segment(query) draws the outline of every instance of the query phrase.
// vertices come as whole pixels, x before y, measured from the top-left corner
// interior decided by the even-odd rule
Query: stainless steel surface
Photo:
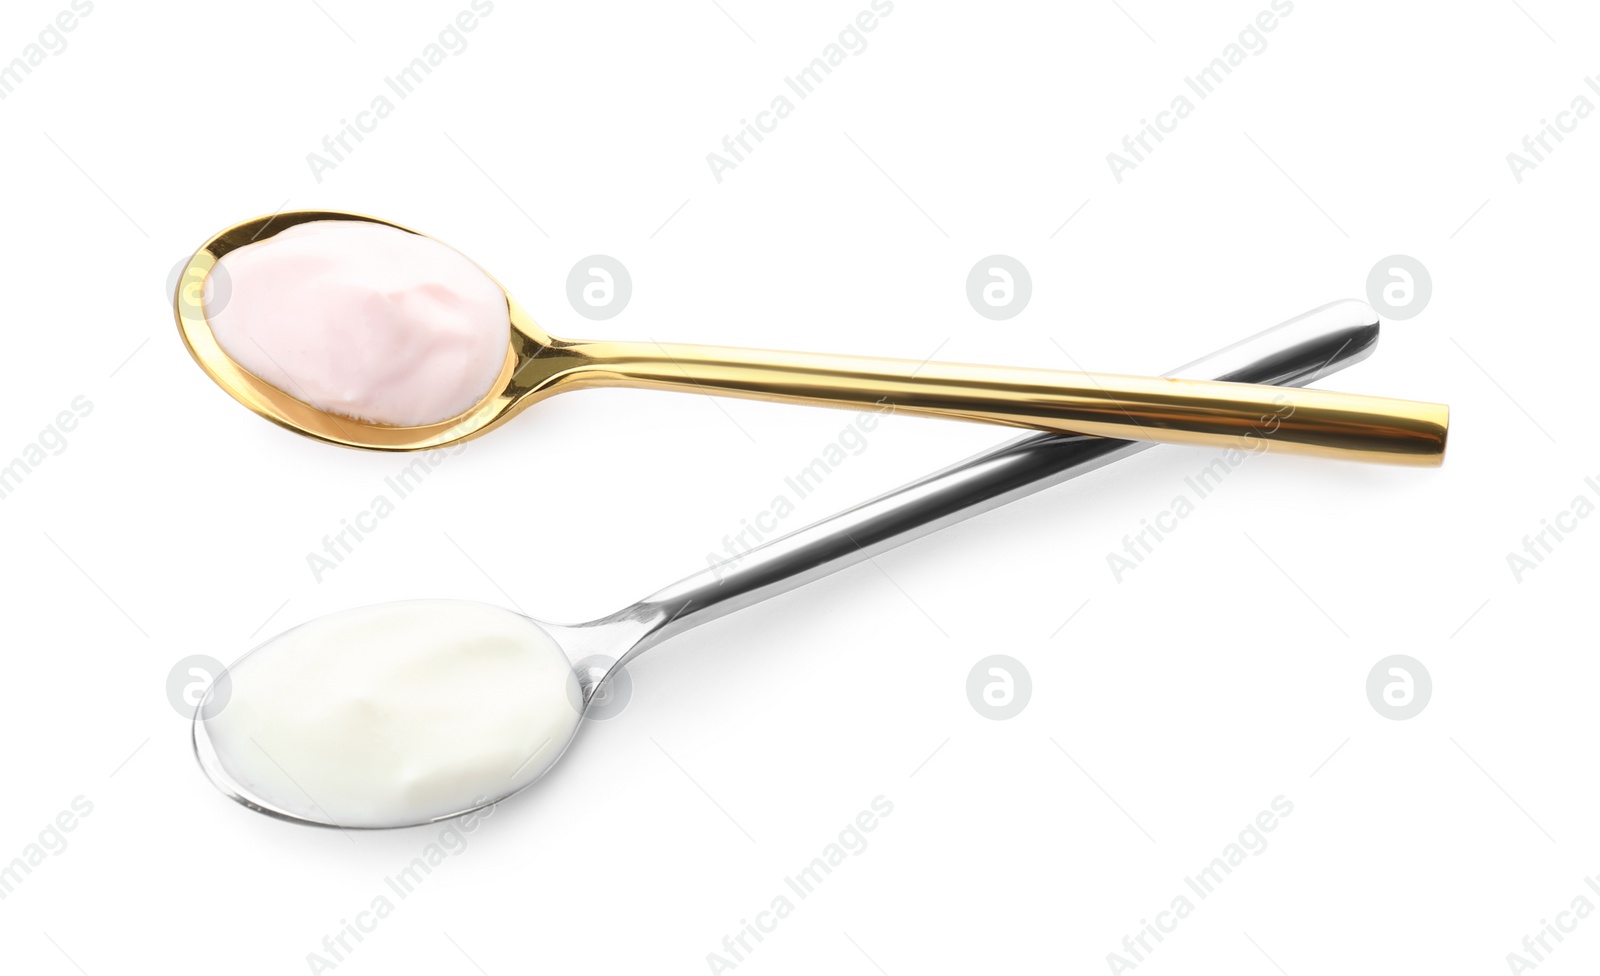
[[[539,624],[557,640],[574,664],[597,654],[615,660],[604,673],[581,673],[586,709],[596,689],[642,651],[698,625],[792,589],[921,536],[1152,447],[1152,443],[1034,433],[1012,441],[758,547],[727,565],[702,571],[607,617],[577,625]],[[1380,326],[1373,310],[1357,300],[1326,305],[1173,371],[1175,375],[1300,387],[1367,357],[1374,350]],[[258,812],[302,823],[316,823],[282,811],[234,783],[216,754],[197,711],[194,733],[195,752],[207,776],[228,796]],[[404,824],[315,824],[348,828],[408,826]]]

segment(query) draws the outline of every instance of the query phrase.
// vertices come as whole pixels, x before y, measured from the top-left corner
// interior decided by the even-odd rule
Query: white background
[[[1568,907],[1600,865],[1596,823],[1593,591],[1600,519],[1589,519],[1518,583],[1505,560],[1600,474],[1591,425],[1598,120],[1586,120],[1518,183],[1505,158],[1600,71],[1600,13],[1576,2],[1295,2],[1267,42],[1120,184],[1105,159],[1268,5],[1260,2],[899,3],[850,59],[719,184],[705,158],[853,20],[867,0],[523,5],[501,0],[445,63],[319,182],[306,158],[435,38],[467,2],[99,3],[0,104],[5,322],[0,465],[22,454],[78,395],[93,411],[0,505],[6,585],[0,862],[19,855],[79,795],[94,809],[0,904],[7,971],[296,973],[439,829],[349,835],[273,822],[228,802],[202,778],[163,683],[183,656],[231,659],[289,626],[350,605],[422,596],[482,599],[559,621],[603,615],[694,570],[850,422],[846,413],[650,392],[589,392],[549,401],[451,459],[321,583],[305,561],[408,460],[329,448],[259,421],[207,381],[180,345],[163,286],[172,267],[221,226],[288,206],[368,211],[431,233],[483,263],[550,332],[1063,367],[1159,373],[1334,298],[1360,297],[1379,258],[1409,253],[1432,270],[1434,298],[1419,317],[1386,324],[1378,354],[1323,386],[1452,404],[1452,451],[1440,471],[1261,457],[1241,468],[1120,584],[1105,561],[1215,453],[1167,447],[962,525],[683,637],[638,660],[624,714],[589,728],[549,779],[501,808],[337,965],[337,973],[711,972],[708,958],[878,795],[894,804],[869,841],[737,965],[738,973],[1110,970],[1107,957],[1280,794],[1294,813],[1141,964],[1139,973],[1505,972],[1523,937]],[[792,529],[1013,435],[973,425],[891,418],[784,525]],[[1433,675],[1433,701],[1411,721],[1386,720],[1366,700],[1368,670],[1394,652],[1418,657]],[[980,318],[963,293],[973,263],[998,251],[1028,265],[1035,294],[1014,320]],[[594,252],[625,262],[635,294],[618,318],[590,323],[566,302],[567,271]],[[991,722],[967,703],[967,671],[992,652],[1024,661],[1035,691],[1020,717]],[[0,61],[20,55],[66,3],[14,0],[0,14]],[[1600,921],[1591,915],[1547,955],[1539,973],[1589,972],[1600,960]]]

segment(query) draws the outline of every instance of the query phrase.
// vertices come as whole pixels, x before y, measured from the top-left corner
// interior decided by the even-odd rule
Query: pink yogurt
[[[226,301],[212,309],[214,289],[209,277],[204,297],[210,327],[223,350],[235,363],[265,382],[319,409],[364,421],[397,426],[420,426],[449,420],[472,409],[488,395],[502,368],[511,332],[504,291],[461,253],[431,239],[384,225],[360,220],[325,220],[299,224],[262,241],[231,251],[217,263],[230,285]]]

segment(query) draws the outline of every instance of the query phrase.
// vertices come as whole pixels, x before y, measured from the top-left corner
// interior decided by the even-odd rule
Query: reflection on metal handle
[[[1441,465],[1449,426],[1446,405],[1316,390],[1289,390],[1257,384],[1191,378],[1150,377],[699,346],[581,341],[571,345],[579,360],[561,380],[569,388],[619,385],[865,409],[887,404],[898,414],[985,422],[1066,435],[1082,434],[1153,442],[1219,447],[1411,466]]]

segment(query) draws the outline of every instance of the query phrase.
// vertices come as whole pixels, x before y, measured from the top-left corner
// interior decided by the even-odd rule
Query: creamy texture
[[[230,668],[231,696],[200,728],[235,787],[274,808],[308,820],[349,827],[406,825],[448,816],[510,794],[538,778],[561,754],[578,726],[581,698],[578,681],[563,650],[532,620],[496,607],[461,601],[413,601],[360,608],[323,617],[282,634]]]
[[[445,421],[471,410],[488,395],[503,366],[511,333],[505,292],[461,253],[429,238],[364,220],[325,220],[297,224],[265,240],[235,249],[222,257],[203,291],[207,318],[221,348],[238,365],[279,390],[326,411],[366,421],[397,426],[418,426]],[[230,286],[222,301],[212,279],[225,274]]]

